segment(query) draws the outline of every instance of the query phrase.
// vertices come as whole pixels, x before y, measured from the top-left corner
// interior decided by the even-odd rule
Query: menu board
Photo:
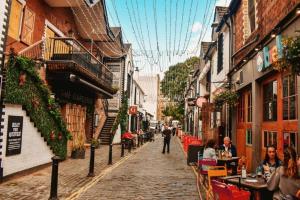
[[[19,154],[21,153],[22,139],[23,118],[22,116],[21,116],[8,116],[8,122],[7,135],[6,152],[6,156],[9,156]]]

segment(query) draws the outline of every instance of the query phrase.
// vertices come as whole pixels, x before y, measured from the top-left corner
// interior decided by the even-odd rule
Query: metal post
[[[124,140],[122,138],[121,143],[121,157],[124,157]]]
[[[128,151],[128,153],[131,153],[132,141],[133,140],[128,140],[127,143],[128,147],[127,145]]]
[[[94,177],[94,168],[95,152],[95,148],[94,144],[91,144],[90,160],[89,169],[88,177]]]
[[[138,135],[138,140],[137,147],[140,147],[140,135]]]
[[[49,200],[56,200],[58,199],[57,194],[58,178],[58,169],[59,161],[61,161],[61,158],[59,156],[55,156],[53,157],[52,158],[52,167],[51,184],[51,188]]]
[[[112,165],[112,141],[113,143],[112,138],[112,133],[110,137],[109,151],[109,159],[108,164],[111,165]]]
[[[2,160],[0,157],[0,183],[4,182],[3,181],[3,169],[2,164]]]

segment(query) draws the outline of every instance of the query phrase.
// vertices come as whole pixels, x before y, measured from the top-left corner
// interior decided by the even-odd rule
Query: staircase
[[[112,128],[116,117],[112,117],[108,116],[102,129],[100,133],[100,144],[109,145],[110,141],[111,131]]]

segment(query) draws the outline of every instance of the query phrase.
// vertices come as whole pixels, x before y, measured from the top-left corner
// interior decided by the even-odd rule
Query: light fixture
[[[271,38],[275,38],[276,36],[275,32],[272,32],[271,34]]]
[[[259,51],[260,50],[257,46],[255,49],[255,51]]]
[[[247,62],[247,59],[243,59],[243,62]]]
[[[296,10],[296,14],[299,15],[300,15],[300,8],[297,8]]]

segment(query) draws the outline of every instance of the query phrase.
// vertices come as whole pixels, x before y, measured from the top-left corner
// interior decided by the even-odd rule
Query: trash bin
[[[202,155],[204,150],[204,146],[200,143],[202,142],[196,141],[194,141],[188,145],[187,156],[187,165],[190,165],[192,162],[195,166],[197,164],[198,160],[198,153],[199,151],[201,156]]]

